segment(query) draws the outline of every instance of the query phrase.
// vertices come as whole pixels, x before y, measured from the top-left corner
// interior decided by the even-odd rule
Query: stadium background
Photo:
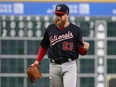
[[[40,65],[41,70],[43,75],[43,78],[37,81],[37,83],[33,84],[30,83],[27,78],[26,71],[27,67],[32,63],[33,63],[36,57],[39,46],[39,44],[43,36],[44,31],[47,26],[51,23],[52,23],[54,17],[52,12],[56,4],[61,3],[63,3],[61,1],[69,6],[71,12],[69,20],[73,23],[81,27],[83,32],[84,38],[84,40],[88,41],[90,44],[90,49],[87,56],[81,56],[78,60],[78,86],[76,87],[116,87],[116,32],[116,1],[114,0],[95,0],[97,1],[91,0],[68,0],[68,2],[64,0],[55,0],[53,3],[52,0],[18,0],[16,0],[14,3],[13,0],[3,0],[4,2],[1,0],[0,5],[0,87],[50,87],[49,76],[48,71],[49,73],[49,61],[47,57],[47,53]]]

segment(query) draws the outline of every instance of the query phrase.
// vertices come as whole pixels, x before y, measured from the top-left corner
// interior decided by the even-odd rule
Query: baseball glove
[[[42,78],[42,75],[39,68],[37,64],[33,64],[35,65],[29,67],[27,70],[27,75],[31,83],[32,82],[33,83],[38,79]]]

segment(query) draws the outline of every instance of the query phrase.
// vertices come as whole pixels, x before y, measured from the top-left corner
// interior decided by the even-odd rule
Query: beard
[[[61,18],[55,18],[55,19],[54,23],[58,26],[64,26],[66,22],[66,20],[62,20]]]

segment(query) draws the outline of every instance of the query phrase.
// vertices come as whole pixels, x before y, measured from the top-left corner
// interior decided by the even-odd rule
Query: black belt
[[[61,58],[57,60],[51,59],[50,60],[51,63],[61,64],[71,61],[75,60],[74,59],[68,58]]]

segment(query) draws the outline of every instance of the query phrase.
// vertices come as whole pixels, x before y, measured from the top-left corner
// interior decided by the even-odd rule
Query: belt
[[[50,60],[51,63],[61,64],[71,61],[75,60],[74,59],[68,58],[61,58],[57,60],[51,59]]]

